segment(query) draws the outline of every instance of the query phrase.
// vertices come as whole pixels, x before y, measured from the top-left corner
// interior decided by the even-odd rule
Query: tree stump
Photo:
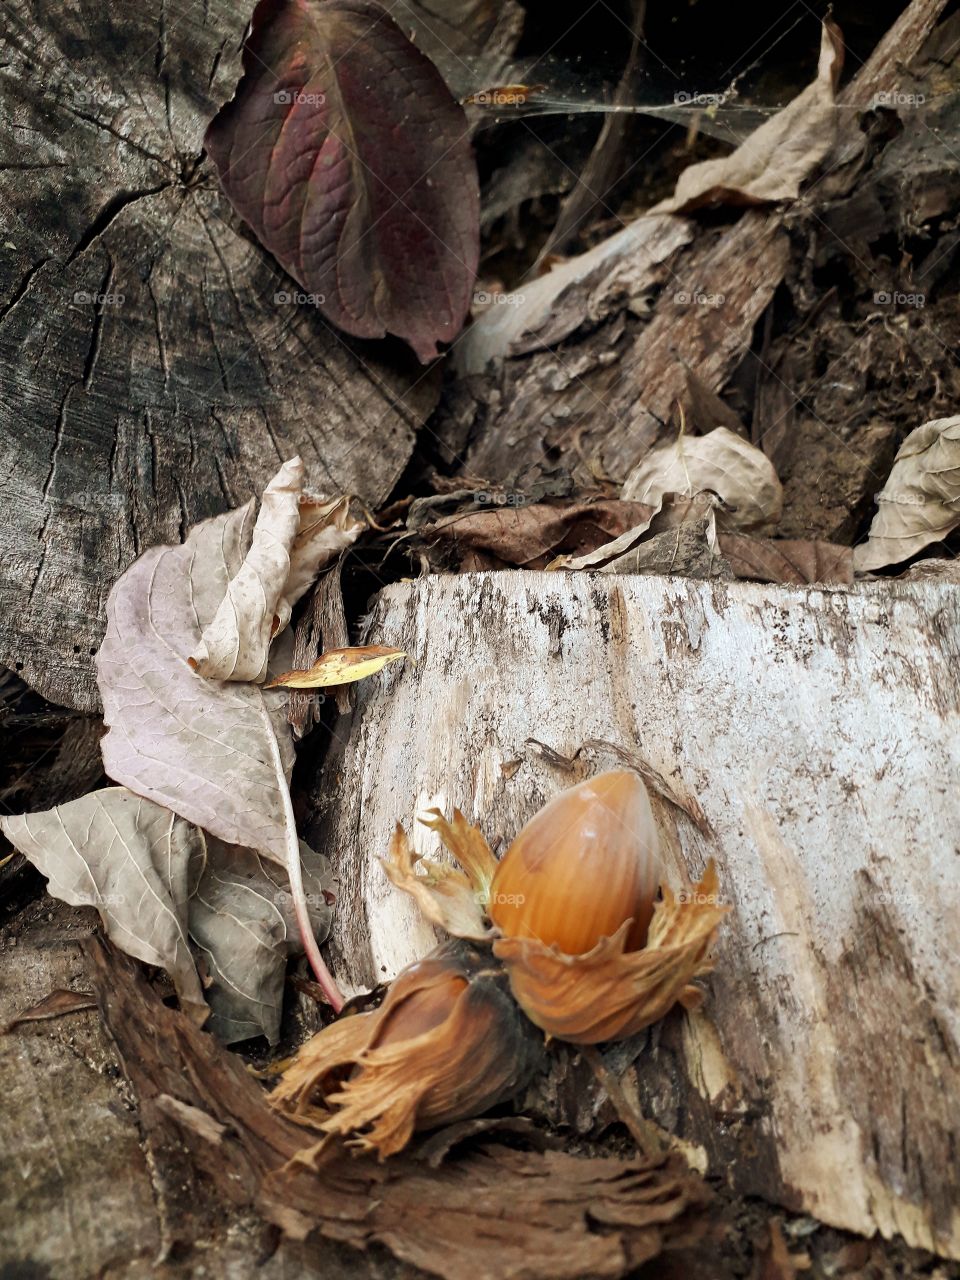
[[[458,807],[502,848],[548,797],[591,773],[626,761],[661,779],[655,800],[670,883],[716,859],[723,895],[734,907],[721,931],[704,1009],[694,1015],[672,1014],[652,1035],[624,1089],[705,1169],[726,1173],[734,1187],[864,1234],[901,1235],[910,1243],[960,1258],[960,1223],[949,1181],[960,1126],[954,1103],[960,1092],[956,976],[960,945],[957,849],[960,803],[954,781],[960,761],[960,585],[930,577],[836,588],[798,588],[639,576],[504,572],[427,579],[390,586],[375,601],[366,639],[406,649],[411,660],[360,688],[357,705],[318,781],[314,844],[332,855],[342,884],[333,944],[334,970],[351,992],[385,980],[436,943],[411,902],[390,886],[379,863],[397,819],[412,831],[419,851],[436,855],[436,837],[414,821],[425,809]]]

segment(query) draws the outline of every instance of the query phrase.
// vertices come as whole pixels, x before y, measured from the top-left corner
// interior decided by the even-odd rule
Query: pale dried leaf
[[[121,787],[109,787],[48,811],[0,818],[0,828],[15,847],[48,879],[49,893],[72,906],[93,906],[98,910],[111,941],[134,958],[164,968],[173,980],[183,1008],[198,1023],[205,1021],[208,1011],[188,944],[187,917],[192,878],[203,864],[204,846],[202,834],[168,810]]]
[[[900,563],[932,544],[945,538],[960,525],[960,415],[928,422],[910,433],[899,450],[884,488],[877,496],[878,510],[871,525],[867,542],[854,550],[854,566],[859,573]]]
[[[378,673],[388,664],[404,659],[408,655],[402,650],[386,646],[372,645],[326,651],[307,671],[291,670],[277,676],[270,683],[269,688],[282,686],[299,689],[309,689],[343,685],[361,680]]]
[[[298,457],[285,463],[265,489],[250,546],[238,570],[232,578],[213,618],[204,628],[200,641],[190,659],[191,666],[202,676],[212,679],[231,681],[260,681],[265,675],[271,638],[289,620],[278,615],[291,565],[291,548],[299,528],[299,506],[305,471],[302,460]]]
[[[205,994],[212,1011],[208,1029],[226,1044],[262,1035],[272,1044],[278,1041],[287,958],[302,951],[287,875],[249,849],[227,844],[208,836],[206,865],[189,905],[189,937],[201,953],[210,982]],[[322,941],[329,931],[331,913],[324,892],[330,885],[329,861],[301,842],[300,848],[306,899],[315,936]]]
[[[725,506],[716,513],[719,528],[765,529],[779,522],[783,505],[783,490],[772,463],[761,451],[725,427],[719,427],[703,436],[693,437],[683,434],[671,443],[652,450],[628,477],[623,490],[623,499],[645,502],[659,510],[676,498],[682,499],[677,514],[682,518],[688,513],[683,500],[705,491],[716,493]],[[678,523],[674,517],[668,523]]]
[[[843,61],[843,42],[838,28],[830,21],[823,23],[817,79],[783,109],[750,134],[740,146],[728,156],[691,165],[680,176],[673,196],[652,208],[651,213],[687,213],[704,206],[726,203],[749,205],[795,199],[804,180],[811,175],[833,148],[837,129],[836,89]]]
[[[252,530],[253,503],[195,525],[182,546],[159,546],[146,551],[116,582],[107,601],[107,631],[96,661],[107,732],[101,743],[107,775],[228,842],[254,848],[285,864],[287,778],[294,762],[291,734],[283,713],[283,694],[265,692],[254,684],[208,681],[192,670],[184,658],[198,649],[201,633],[215,615],[246,554]]]

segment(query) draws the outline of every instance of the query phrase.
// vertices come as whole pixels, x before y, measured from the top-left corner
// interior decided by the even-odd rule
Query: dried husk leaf
[[[877,497],[878,510],[872,521],[867,542],[854,550],[854,567],[860,573],[903,562],[931,544],[945,538],[960,525],[960,416],[926,422],[910,433],[899,450],[886,483]]]
[[[711,860],[701,881],[676,895],[664,885],[662,901],[657,904],[644,949],[625,952],[629,922],[585,955],[573,956],[529,939],[497,939],[492,950],[504,962],[515,998],[528,1017],[549,1036],[577,1044],[593,1044],[629,1036],[663,1017],[677,1001],[688,1007],[698,996],[690,983],[713,968],[707,953],[719,922],[730,907],[719,902],[717,873]]]
[[[414,1131],[476,1116],[524,1087],[541,1059],[542,1039],[519,1011],[509,994],[503,974],[481,952],[450,942],[399,974],[380,1010],[331,1024],[303,1047],[270,1098],[271,1105],[298,1121],[321,1130],[327,1137],[301,1155],[306,1163],[316,1159],[334,1136],[359,1149],[377,1152],[381,1160],[407,1145]],[[402,1015],[406,1004],[434,988],[452,990],[447,1014],[421,1034],[391,1038],[391,1027]]]
[[[352,683],[376,674],[389,664],[404,659],[407,655],[405,651],[387,646],[371,645],[332,650],[325,653],[307,670],[291,670],[277,676],[269,683],[268,688],[281,686],[299,689],[324,688]]]
[[[421,820],[424,825],[437,832],[444,845],[465,870],[424,857],[415,852],[405,831],[399,823],[392,838],[388,857],[382,860],[385,872],[394,885],[414,898],[425,918],[455,937],[480,940],[490,937],[491,929],[485,918],[485,908],[490,898],[490,886],[498,864],[480,829],[468,823],[462,813],[455,809],[452,824],[437,810],[431,810],[431,818]]]

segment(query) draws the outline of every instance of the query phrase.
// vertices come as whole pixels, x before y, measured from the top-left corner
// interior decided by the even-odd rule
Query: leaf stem
[[[276,735],[265,700],[261,697],[261,713],[264,720],[283,804],[286,848],[286,864],[295,913],[305,954],[317,980],[335,1013],[340,1014],[344,1004],[344,999],[322,957],[314,933],[303,886],[299,841],[291,798]]]

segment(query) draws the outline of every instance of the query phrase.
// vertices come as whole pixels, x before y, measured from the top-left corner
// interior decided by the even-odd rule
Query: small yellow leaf
[[[267,687],[282,686],[301,689],[321,688],[355,682],[377,673],[390,663],[408,657],[404,651],[390,647],[373,645],[333,650],[323,654],[309,670],[287,672],[276,677]]]

